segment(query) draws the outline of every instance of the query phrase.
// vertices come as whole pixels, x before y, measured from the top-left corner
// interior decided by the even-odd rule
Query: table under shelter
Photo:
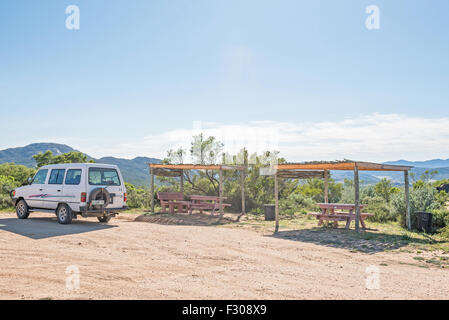
[[[225,198],[223,195],[223,170],[236,170],[240,172],[241,195],[242,199],[242,215],[245,214],[245,166],[227,165],[215,165],[210,164],[206,165],[198,164],[160,164],[150,163],[149,165],[151,184],[150,183],[151,197],[151,212],[154,213],[154,176],[174,177],[178,177],[180,181],[180,188],[182,195],[184,192],[184,171],[189,170],[213,170],[218,172],[219,176],[219,193],[218,197],[194,195],[191,196],[191,202],[189,206],[189,212],[191,213],[194,208],[201,210],[211,206],[212,202],[213,207],[218,209],[220,213],[220,216],[223,216],[226,204],[222,203]]]
[[[318,222],[318,226],[320,226],[326,221],[333,222],[335,227],[337,227],[340,220],[346,222],[346,229],[349,229],[351,222],[355,220],[355,213],[356,208],[355,204],[331,203],[317,203],[318,207],[320,208],[321,212],[318,213],[314,212],[308,213],[308,214],[317,218]],[[360,215],[360,222],[364,231],[366,228],[365,219],[370,216],[374,216],[374,214],[361,212]],[[360,204],[360,211],[366,206]]]
[[[404,173],[405,191],[406,220],[408,229],[411,230],[410,209],[409,172],[413,167],[409,166],[403,166],[344,160],[346,161],[326,162],[288,163],[275,165],[271,172],[274,177],[275,187],[275,232],[279,231],[279,202],[278,179],[303,179],[320,178],[324,179],[324,204],[319,204],[323,212],[323,219],[328,218],[332,219],[332,217],[327,217],[325,213],[340,208],[341,209],[348,209],[350,213],[340,217],[346,221],[347,228],[353,219],[355,222],[355,230],[359,233],[359,225],[362,221],[362,227],[365,227],[363,220],[365,216],[361,216],[361,209],[364,206],[360,204],[360,190],[359,171],[398,171]],[[328,186],[329,172],[334,170],[345,171],[354,171],[355,204],[328,204],[328,196],[329,190]],[[336,215],[335,219],[339,219]]]

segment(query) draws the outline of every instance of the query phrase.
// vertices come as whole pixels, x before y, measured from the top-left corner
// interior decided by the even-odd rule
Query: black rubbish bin
[[[417,220],[417,227],[419,231],[424,231],[427,233],[431,233],[432,231],[432,213],[426,212],[416,212]]]
[[[275,205],[271,204],[265,204],[264,207],[265,221],[274,221],[275,219]]]

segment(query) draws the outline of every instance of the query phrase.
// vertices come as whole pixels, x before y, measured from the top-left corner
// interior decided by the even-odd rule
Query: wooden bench
[[[203,210],[210,210],[211,214],[213,214],[216,212],[220,212],[221,208],[230,207],[231,205],[232,204],[223,203],[223,201],[220,205],[220,197],[212,196],[192,195],[191,197],[190,195],[191,203],[190,201],[189,211],[190,215],[193,211],[193,209],[197,209],[200,210],[200,213],[203,213]],[[221,199],[222,201],[226,199],[227,198],[223,197]]]
[[[176,211],[181,212],[186,212],[190,205],[190,201],[186,201],[185,202],[183,193],[179,192],[158,192],[157,195],[158,199],[160,200],[162,212],[165,213],[167,205],[169,207],[169,211],[170,213],[174,213],[174,207],[177,206],[178,210]]]

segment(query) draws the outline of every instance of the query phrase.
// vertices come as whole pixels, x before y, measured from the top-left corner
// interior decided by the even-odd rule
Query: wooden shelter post
[[[360,211],[360,207],[359,180],[359,172],[357,164],[354,167],[354,179],[355,199],[355,229],[358,234],[359,231]]]
[[[154,175],[153,168],[150,167],[150,173],[151,183],[150,187],[151,205],[151,211],[154,215],[155,212],[154,207]]]
[[[219,170],[219,198],[220,210],[220,214],[222,217],[224,213],[224,209],[222,204],[223,202],[223,198],[222,200],[223,194],[223,170],[221,167]]]
[[[180,192],[184,194],[184,170],[181,170],[180,181]]]
[[[405,189],[405,194],[406,220],[408,230],[411,230],[411,220],[410,203],[410,199],[409,180],[409,176],[408,171],[404,171]]]
[[[324,173],[324,199],[325,203],[327,203],[329,202],[328,195],[329,195],[328,182],[329,171],[327,170],[325,170]]]
[[[241,188],[242,206],[242,214],[245,214],[246,209],[245,206],[245,169],[243,169],[240,171],[241,179]]]
[[[275,202],[275,233],[277,233],[279,229],[279,208],[278,189],[278,184],[277,169],[274,175],[274,184]]]

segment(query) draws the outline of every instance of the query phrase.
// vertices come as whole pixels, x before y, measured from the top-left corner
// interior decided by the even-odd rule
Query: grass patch
[[[415,260],[422,261],[426,260],[425,259],[425,258],[417,256],[412,258]]]
[[[354,222],[351,223],[351,229],[346,231],[344,222],[339,222],[338,228],[334,228],[332,223],[327,226],[318,227],[316,219],[306,215],[300,214],[293,214],[295,215],[281,216],[279,227],[279,231],[276,237],[305,242],[313,242],[318,244],[343,248],[353,251],[371,253],[382,251],[397,250],[401,250],[401,252],[416,253],[439,251],[445,253],[449,253],[449,240],[438,234],[431,235],[403,229],[398,222],[389,222],[383,223],[366,221],[368,229],[357,234],[354,229]],[[239,223],[231,223],[225,227],[242,226],[267,235],[273,235],[275,225],[275,221],[265,221],[262,215],[246,214]]]

